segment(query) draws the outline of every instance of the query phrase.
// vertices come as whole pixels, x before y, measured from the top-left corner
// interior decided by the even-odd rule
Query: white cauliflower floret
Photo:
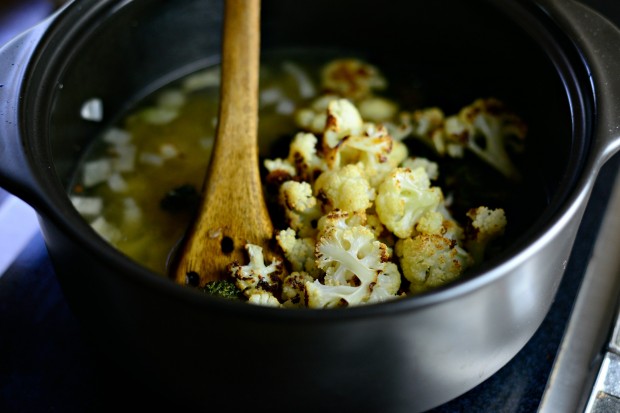
[[[392,101],[383,97],[371,96],[359,101],[357,105],[362,118],[367,121],[376,122],[387,122],[394,118],[398,110],[398,105]]]
[[[430,181],[424,169],[420,167],[412,171],[406,168],[397,168],[390,173],[379,187],[375,203],[375,209],[382,223],[399,238],[406,238],[411,236],[418,221],[427,211],[437,209],[443,198],[440,187],[430,187]]]
[[[378,277],[378,282],[372,287],[372,291],[366,303],[375,303],[387,301],[396,298],[401,284],[401,275],[396,264],[386,261],[384,269]]]
[[[327,273],[323,282],[327,285],[357,285],[371,282],[375,279],[372,269],[381,269],[383,265],[389,258],[385,245],[377,241],[370,230],[362,226],[347,227],[343,228],[333,226],[326,229],[324,234],[317,243],[316,247],[317,265]]]
[[[309,307],[316,308],[324,308],[356,305],[368,303],[374,290],[378,289],[373,300],[380,301],[390,298],[388,292],[396,292],[400,286],[396,276],[398,272],[397,268],[387,264],[389,257],[387,246],[376,240],[370,229],[360,226],[348,228],[329,227],[317,243],[316,249],[317,265],[326,272],[323,283],[317,280],[305,284]]]
[[[490,209],[481,205],[481,207],[470,209],[466,214],[468,219],[468,223],[466,229],[466,247],[474,259],[476,263],[482,262],[487,247],[489,243],[504,233],[507,222],[504,210],[500,208],[496,209]]]
[[[437,211],[427,211],[420,219],[415,227],[417,233],[420,233],[430,235],[440,235],[448,239],[459,242],[463,241],[464,235],[464,231],[457,221],[454,220],[448,212],[446,208],[440,205]]]
[[[437,163],[423,157],[408,157],[402,162],[400,166],[404,168],[408,168],[413,170],[419,167],[423,167],[428,176],[430,180],[437,180],[439,177],[439,168]]]
[[[515,114],[509,111],[500,100],[492,98],[478,99],[470,105],[465,107],[456,115],[450,117],[445,120],[445,127],[446,139],[456,143],[470,150],[480,158],[492,166],[508,178],[517,180],[521,177],[510,157],[508,150],[509,145],[513,143],[519,143],[525,138],[527,131],[525,123]]]
[[[282,289],[282,299],[284,303],[283,305],[287,307],[303,307],[307,306],[305,283],[309,282],[313,282],[315,278],[304,272],[294,272],[284,278]]]
[[[444,218],[442,214],[438,211],[433,210],[429,210],[424,213],[420,218],[417,223],[415,227],[416,232],[421,233],[432,235],[443,235],[444,229],[443,222],[444,224]]]
[[[349,101],[345,99],[339,99],[330,102],[328,106],[325,127],[322,144],[323,151],[326,152],[339,145],[340,141],[347,136],[356,135],[361,135],[364,124],[357,108]]]
[[[282,307],[279,301],[271,292],[263,291],[259,291],[251,294],[248,298],[248,303],[258,305],[276,307]]]
[[[338,146],[333,148],[325,154],[328,165],[330,169],[336,169],[345,165],[361,162],[368,168],[376,169],[378,163],[385,163],[392,148],[393,141],[389,135],[380,136],[376,135],[371,137],[367,136],[359,136],[348,136],[343,139]],[[374,174],[370,171],[369,175]]]
[[[346,164],[361,163],[368,179],[371,185],[376,188],[390,172],[400,164],[408,155],[408,150],[405,144],[401,142],[395,141],[387,134],[387,130],[383,127],[372,127],[371,124],[366,124],[364,136],[349,136],[344,138],[337,147],[326,153],[327,163],[331,168],[341,167]]]
[[[322,134],[322,138],[321,147],[323,151],[328,151],[332,148],[336,147],[343,138],[350,135],[360,135],[363,129],[364,124],[357,108],[348,99],[339,99],[331,96],[321,97],[308,108],[299,110],[296,114],[296,122],[302,128],[316,134]]]
[[[228,267],[229,272],[234,280],[235,284],[243,294],[249,297],[256,293],[265,292],[273,294],[280,290],[281,284],[284,274],[283,262],[273,259],[271,264],[265,265],[262,249],[261,247],[253,244],[246,244],[245,247],[249,255],[249,263],[246,265],[241,265],[236,262],[231,263]]]
[[[397,242],[395,248],[396,254],[399,258],[403,274],[410,283],[410,292],[417,293],[441,286],[458,278],[466,268],[471,265],[471,257],[454,241],[438,235],[419,234],[412,238],[402,239]]]
[[[365,98],[375,90],[384,90],[387,86],[387,81],[376,67],[360,60],[350,58],[333,60],[324,67],[322,71],[322,86],[324,90],[328,91],[353,100],[357,100]]]
[[[317,179],[314,186],[314,191],[317,198],[321,201],[324,211],[330,211],[334,209],[339,209],[350,212],[363,212],[372,205],[372,202],[375,198],[375,192],[366,178],[364,172],[359,165],[351,164],[340,169],[323,172]]]
[[[297,175],[296,171],[295,166],[285,159],[277,158],[272,160],[267,158],[264,162],[264,165],[268,172],[267,181],[272,181],[279,182],[289,180]]]
[[[357,212],[352,213],[336,209],[324,215],[319,219],[317,229],[318,229],[317,238],[321,237],[329,227],[337,227],[343,229],[355,226],[363,226],[369,229],[377,239],[386,244],[391,255],[391,247],[395,242],[391,233],[387,231],[377,215],[373,213]]]
[[[319,97],[313,101],[308,108],[303,108],[297,111],[295,115],[295,121],[298,126],[303,129],[316,134],[321,134],[324,132],[327,119],[327,110],[330,102],[339,99],[339,96],[331,94],[327,94]]]
[[[310,184],[306,182],[287,181],[282,183],[279,189],[279,203],[284,209],[286,220],[290,227],[294,229],[300,237],[305,237],[312,236],[316,231],[316,223],[321,215],[321,210],[316,199],[312,194],[312,188]]]
[[[366,221],[363,225],[371,230],[375,236],[379,239],[385,235],[386,231],[385,226],[381,222],[379,218],[376,214],[372,213],[368,213],[364,215],[366,216]]]
[[[445,117],[442,110],[434,107],[414,111],[409,115],[404,113],[400,120],[406,122],[411,122],[411,135],[432,148],[440,155],[444,155],[447,149],[447,145],[445,141],[445,135],[443,130]]]
[[[326,230],[330,227],[337,227],[343,229],[355,226],[365,226],[367,219],[365,212],[349,212],[339,209],[334,209],[321,217],[318,222],[317,228],[318,230],[318,238],[322,237]]]
[[[289,153],[286,159],[277,158],[272,160],[268,159],[264,161],[264,165],[268,172],[267,181],[272,182],[280,182],[292,179],[294,176],[303,181],[313,182],[315,176],[326,169],[325,161],[317,155],[317,144],[318,140],[316,136],[310,133],[305,133],[301,132],[296,134],[291,143],[289,149]]]
[[[300,179],[309,182],[313,182],[315,177],[322,171],[327,169],[324,160],[317,155],[317,146],[318,140],[316,136],[310,133],[297,133],[291,143],[288,159],[289,163],[293,164]]]
[[[280,231],[276,235],[276,240],[284,253],[285,257],[290,264],[292,271],[298,272],[303,271],[318,277],[318,269],[316,266],[314,251],[315,247],[315,242],[314,238],[307,237],[305,238],[298,238],[294,230],[290,228]]]

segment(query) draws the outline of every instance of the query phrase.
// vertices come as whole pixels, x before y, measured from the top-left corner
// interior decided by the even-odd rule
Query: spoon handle
[[[264,199],[259,170],[257,134],[258,122],[258,88],[260,33],[260,0],[226,0],[224,21],[219,119],[213,152],[203,189],[202,204],[190,232],[176,270],[176,282],[185,283],[189,272],[200,276],[200,286],[211,280],[221,279],[225,274],[227,265],[233,261],[245,262],[245,243],[257,244],[268,250],[267,245],[273,234],[273,228]]]

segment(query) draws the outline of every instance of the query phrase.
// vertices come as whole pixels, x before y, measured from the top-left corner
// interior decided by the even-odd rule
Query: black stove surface
[[[56,278],[41,235],[37,234],[7,270],[0,277],[0,412],[57,412],[124,411],[134,408],[141,411],[171,409],[144,389],[99,362],[81,337],[79,325],[68,307]],[[557,296],[548,315],[535,335],[515,358],[491,378],[464,395],[431,411],[436,412],[535,412],[539,404],[574,303],[609,197],[610,190],[620,165],[620,156],[614,156],[602,169],[581,225],[573,252]],[[620,3],[601,0],[583,1],[596,8],[620,24]],[[21,2],[8,2],[21,7],[42,7],[43,0],[30,0]],[[9,29],[3,23],[8,12],[0,5],[0,33]]]

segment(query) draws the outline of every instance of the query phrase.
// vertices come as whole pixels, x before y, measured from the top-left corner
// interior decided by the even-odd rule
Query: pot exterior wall
[[[485,380],[502,367],[526,344],[542,322],[552,303],[567,261],[583,209],[579,207],[574,220],[523,264],[474,291],[433,305],[366,318],[319,319],[268,317],[262,319],[256,315],[214,311],[207,305],[194,306],[162,289],[136,282],[135,277],[113,268],[87,252],[48,222],[42,225],[49,251],[68,300],[80,319],[84,330],[103,356],[117,365],[119,369],[154,387],[171,399],[192,407],[211,408],[219,400],[235,400],[235,406],[250,408],[259,400],[267,400],[271,410],[319,411],[336,407],[352,411],[423,411],[455,398]]]

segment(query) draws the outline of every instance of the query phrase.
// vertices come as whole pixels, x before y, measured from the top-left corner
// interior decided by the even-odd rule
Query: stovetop
[[[0,258],[0,293],[0,412],[73,412],[121,410],[132,408],[163,410],[160,401],[155,405],[150,401],[148,390],[126,381],[114,371],[99,363],[81,338],[79,325],[65,302],[32,212],[18,201],[0,190]],[[572,325],[580,308],[578,296],[584,293],[584,278],[596,258],[593,254],[620,165],[620,156],[614,156],[601,171],[579,230],[574,248],[556,298],[545,320],[534,336],[513,360],[492,377],[464,395],[431,411],[434,412],[563,412],[555,407],[554,400],[561,399],[569,387],[563,383],[562,376],[576,374],[570,364],[562,363],[565,353],[570,353],[570,331],[579,328]],[[54,8],[51,0],[21,0],[0,4],[0,45],[13,35],[41,19]],[[614,355],[607,352],[609,346],[593,343],[595,355],[588,354],[589,371],[580,373],[591,389],[600,366],[607,368]],[[601,0],[584,1],[620,24],[620,3]],[[23,222],[21,229],[9,234],[8,222]],[[595,384],[600,390],[605,388],[606,382],[603,376]],[[607,406],[613,406],[613,398],[601,398]],[[609,315],[616,311],[616,307],[609,309]],[[8,250],[12,250],[18,255],[14,256]]]

